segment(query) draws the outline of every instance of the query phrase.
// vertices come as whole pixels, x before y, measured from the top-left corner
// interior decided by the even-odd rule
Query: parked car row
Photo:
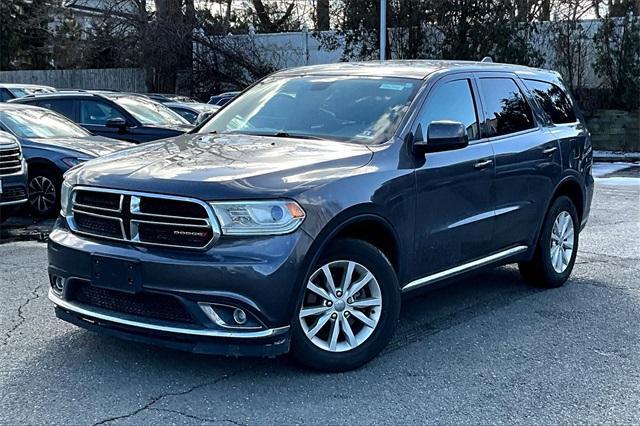
[[[55,111],[85,128],[91,133],[102,136],[137,143],[145,142],[180,135],[194,128],[190,123],[164,105],[139,95],[114,92],[95,92],[79,91],[77,92],[61,92],[39,95],[29,95],[10,102],[42,107]]]
[[[164,94],[137,94],[106,90],[96,90],[92,91],[68,89],[57,90],[53,87],[27,84],[0,84],[0,131],[2,135],[0,153],[0,203],[3,221],[25,204],[32,215],[48,217],[57,214],[60,207],[60,194],[63,174],[71,168],[90,159],[130,147],[136,144],[177,136],[189,131],[222,108],[217,105],[199,103],[188,97]],[[19,149],[20,163],[25,166],[18,170],[5,165],[13,165],[15,149]],[[23,193],[18,183],[23,182]]]
[[[52,216],[58,212],[60,204],[60,188],[63,174],[70,168],[95,157],[133,146],[132,143],[107,138],[93,134],[61,115],[51,110],[35,106],[13,103],[0,103],[0,130],[10,134],[20,142],[23,154],[28,164],[28,193],[29,207],[33,213],[39,216]]]

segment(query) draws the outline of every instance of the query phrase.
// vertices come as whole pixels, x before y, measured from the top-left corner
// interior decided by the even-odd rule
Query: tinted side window
[[[434,92],[430,96],[426,107],[421,113],[419,130],[421,133],[423,140],[426,140],[428,126],[431,122],[444,120],[460,122],[466,127],[469,140],[474,140],[479,138],[479,129],[477,116],[472,92],[469,81],[465,79],[448,82],[435,88]]]
[[[567,95],[563,92],[561,88],[553,84],[545,82],[533,80],[525,80],[525,84],[529,90],[543,109],[553,124],[572,123],[577,121],[573,106]]]
[[[517,132],[533,128],[535,126],[531,109],[519,88],[513,80],[508,78],[483,78],[479,80],[480,86],[487,114],[487,126],[488,136],[498,136]]]
[[[13,98],[13,97],[8,90],[4,88],[0,88],[0,102],[4,102]]]
[[[70,119],[75,121],[75,118],[73,114],[73,100],[68,99],[62,100],[54,100],[41,100],[36,103],[38,106],[52,110],[60,114],[65,116]]]
[[[108,120],[114,118],[121,118],[126,119],[118,110],[105,102],[103,102],[92,100],[80,100],[80,118],[79,123],[84,124],[101,125],[105,125]]]

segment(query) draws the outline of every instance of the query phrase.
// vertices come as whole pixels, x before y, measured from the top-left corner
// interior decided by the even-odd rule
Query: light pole
[[[386,57],[386,16],[387,0],[380,0],[380,61],[384,61]]]

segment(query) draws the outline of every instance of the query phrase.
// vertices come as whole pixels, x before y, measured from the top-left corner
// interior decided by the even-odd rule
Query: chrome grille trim
[[[4,145],[0,147],[0,176],[7,176],[14,175],[22,173],[23,169],[23,160],[21,151],[19,147],[15,145]]]
[[[208,248],[218,240],[221,233],[219,225],[211,207],[205,202],[195,198],[161,194],[93,187],[83,186],[74,186],[71,190],[71,214],[65,216],[72,232],[97,238],[142,245],[178,248],[184,249],[203,250]],[[203,246],[195,246],[160,243],[141,240],[137,225],[143,223],[185,228],[210,230],[212,235],[209,241]],[[140,212],[140,202],[141,198],[150,198],[158,200],[170,200],[188,203],[196,204],[203,208],[208,218],[168,215]],[[117,220],[121,227],[122,238],[88,232],[79,228],[74,217],[75,213],[112,220]],[[76,195],[78,191],[82,191],[115,194],[119,195],[119,209],[113,209],[84,204],[76,202]],[[129,216],[125,223],[122,216],[125,212],[125,197],[130,197],[128,212]],[[179,220],[186,220],[190,223],[180,223]],[[161,220],[146,220],[153,217]]]

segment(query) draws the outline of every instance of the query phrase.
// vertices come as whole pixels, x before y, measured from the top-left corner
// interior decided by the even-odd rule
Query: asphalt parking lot
[[[205,423],[221,424],[468,423],[640,423],[640,176],[640,167],[601,165],[589,224],[583,233],[576,266],[568,284],[560,289],[542,290],[526,286],[513,266],[486,272],[448,287],[419,295],[404,303],[398,335],[380,357],[359,370],[340,374],[321,374],[301,369],[286,356],[275,359],[233,359],[199,356],[101,337],[57,320],[47,299],[46,246],[42,242],[11,239],[0,246],[0,282],[3,293],[0,314],[0,423],[132,424]],[[14,220],[8,224],[10,230],[19,228]]]

